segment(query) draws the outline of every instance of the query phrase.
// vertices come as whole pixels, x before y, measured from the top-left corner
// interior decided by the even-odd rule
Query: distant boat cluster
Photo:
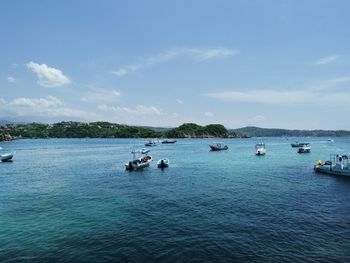
[[[320,173],[334,175],[341,175],[350,176],[350,156],[347,154],[331,154],[330,159],[324,162],[319,159],[314,167],[314,171]],[[130,152],[133,154],[133,159],[126,163],[125,164],[125,169],[130,171],[141,170],[149,166],[153,159],[151,155],[149,155],[151,149],[147,148],[137,149],[139,150],[134,149]],[[311,153],[311,148],[310,143],[306,142],[296,142],[291,144],[291,148],[297,148],[297,153]],[[11,162],[16,152],[5,151],[0,146],[0,162]],[[209,145],[210,151],[224,151],[230,148],[222,142],[214,142]],[[178,141],[167,139],[162,141],[156,140],[150,140],[144,144],[147,147],[153,147],[158,145],[159,143],[164,144],[174,144]],[[267,152],[265,143],[261,142],[255,145],[255,155],[260,156],[264,156]],[[162,169],[170,166],[170,161],[166,156],[157,161],[157,167]],[[328,139],[327,142],[335,142],[331,139]],[[140,156],[136,158],[136,154],[140,154]]]
[[[324,162],[319,160],[314,167],[315,172],[336,175],[343,175],[350,176],[350,158],[347,154],[338,155],[332,155],[329,161]],[[140,170],[144,168],[149,166],[151,161],[153,160],[149,154],[150,150],[146,148],[142,148],[141,150],[133,150],[132,152],[134,156],[133,160],[132,160],[125,164],[126,170],[132,171],[133,170]],[[311,148],[310,143],[306,142],[296,142],[291,144],[291,148],[297,148],[297,153],[311,153]],[[210,151],[222,151],[227,150],[230,148],[222,142],[214,142],[209,145]],[[261,142],[255,145],[255,156],[264,156],[267,152],[265,143]],[[148,147],[153,147],[160,143],[167,144],[165,143],[174,144],[177,140],[168,140],[160,141],[154,140],[150,140],[144,145]],[[157,168],[164,168],[169,167],[171,161],[167,158],[163,158],[157,161]],[[142,156],[137,158],[135,156],[136,152],[142,154]],[[328,142],[334,142],[333,140],[329,139]]]

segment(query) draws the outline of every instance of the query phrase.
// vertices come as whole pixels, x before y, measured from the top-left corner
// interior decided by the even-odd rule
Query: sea
[[[289,138],[208,139],[178,139],[175,144],[160,144],[149,149],[154,160],[149,167],[137,172],[126,171],[124,165],[133,158],[131,151],[144,147],[145,139],[23,139],[0,143],[1,148],[16,152],[12,163],[0,163],[0,262],[260,262],[350,262],[350,178],[314,173],[313,166],[319,160],[328,160],[331,153],[350,153],[350,138],[334,138],[334,143],[326,138]],[[296,141],[311,142],[312,152],[307,154],[299,154],[290,144]],[[230,147],[227,151],[209,152],[209,144],[219,139]],[[255,144],[260,142],[266,143],[267,155],[255,156]],[[156,161],[165,157],[170,159],[170,167],[162,170],[157,168]]]

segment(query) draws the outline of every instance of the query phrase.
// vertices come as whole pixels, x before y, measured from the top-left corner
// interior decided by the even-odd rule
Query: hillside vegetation
[[[123,125],[106,122],[95,122],[91,123],[75,122],[59,122],[61,123],[49,124],[31,123],[27,124],[9,125],[0,126],[0,141],[5,134],[12,137],[29,138],[102,138],[160,138],[164,137],[171,138],[194,138],[217,137],[222,137],[226,138],[235,136],[234,134],[229,132],[224,126],[216,124],[201,126],[194,124],[185,124],[173,129],[164,129]]]
[[[255,127],[251,126],[253,127],[246,127],[237,129],[229,130],[232,132],[250,137],[283,137],[283,136],[287,137],[291,136],[308,137],[306,136],[315,137],[328,137],[339,136],[337,137],[344,136],[350,136],[350,131],[340,130],[299,130],[278,129],[268,128],[263,128]]]
[[[305,136],[324,136],[328,137],[335,136],[350,136],[350,131],[340,130],[336,131],[324,130],[298,130],[276,129],[271,129],[255,127],[246,127],[238,129],[228,130],[222,125],[218,124],[212,124],[205,126],[201,126],[194,123],[186,123],[176,128],[164,128],[144,127],[123,125],[106,122],[94,122],[90,123],[80,122],[59,122],[61,123],[49,124],[34,123],[24,124],[12,124],[0,125],[0,140],[10,140],[14,138],[105,138],[216,138],[236,138],[259,137]]]

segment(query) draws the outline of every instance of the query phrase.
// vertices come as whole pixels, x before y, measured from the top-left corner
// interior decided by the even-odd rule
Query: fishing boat
[[[150,147],[157,146],[157,143],[155,141],[151,140],[149,140],[146,144],[145,142],[145,146]]]
[[[350,160],[349,162],[350,156],[347,154],[336,154],[338,155],[331,154],[330,156],[330,160],[324,162],[320,160],[319,159],[314,167],[315,172],[326,174],[335,175],[346,176],[350,176]]]
[[[127,163],[125,165],[126,170],[132,171],[133,170],[139,170],[149,166],[150,162],[152,161],[152,157],[147,154],[151,151],[149,149],[143,148],[139,150],[137,150],[133,149],[131,152],[133,155],[133,159]],[[142,155],[141,157],[137,158],[136,157],[136,153],[141,153]]]
[[[160,143],[165,144],[172,144],[176,143],[176,140],[164,140]]]
[[[169,167],[170,162],[168,158],[164,158],[160,159],[157,163],[158,168],[164,168]]]
[[[307,143],[306,143],[301,147],[299,147],[297,152],[300,153],[310,153],[311,151],[311,146]]]
[[[297,148],[302,147],[309,144],[310,143],[302,142],[294,142],[296,143],[292,143],[291,146],[292,147]]]
[[[255,151],[256,149],[255,154],[258,156],[265,155],[266,153],[265,144],[263,143],[259,143],[255,145]]]
[[[132,171],[133,170],[139,170],[149,166],[150,162],[152,161],[152,157],[148,155],[145,155],[141,157],[133,160],[134,161],[130,161],[127,163],[125,165],[126,170]]]
[[[8,162],[12,161],[12,159],[14,155],[14,153],[8,152],[0,152],[0,162]],[[0,146],[0,150],[2,151],[2,149]]]
[[[212,143],[211,145],[209,145],[211,149],[211,151],[216,151],[227,150],[228,148],[228,146],[221,142],[216,142]]]

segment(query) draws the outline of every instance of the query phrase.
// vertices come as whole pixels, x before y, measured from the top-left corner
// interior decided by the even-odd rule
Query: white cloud
[[[108,103],[116,101],[121,95],[117,90],[108,90],[100,88],[92,88],[91,90],[86,93],[86,94],[82,99],[83,102],[97,102]]]
[[[207,117],[214,117],[214,114],[211,112],[206,112],[203,114]]]
[[[204,96],[223,101],[254,103],[266,104],[285,105],[310,104],[325,103],[325,104],[329,103],[333,104],[338,103],[344,103],[348,104],[350,100],[350,93],[344,92],[333,93],[324,92],[320,92],[313,90],[252,90],[248,91],[233,91],[215,92],[211,93],[203,94]]]
[[[8,78],[7,76],[7,81],[10,83],[16,83],[16,79],[14,77],[10,76]]]
[[[55,68],[49,67],[45,64],[39,64],[31,61],[25,65],[36,74],[38,78],[38,84],[45,87],[56,87],[64,85],[71,83],[71,81],[68,77],[63,74],[61,70]]]
[[[48,96],[44,98],[17,98],[10,102],[10,105],[12,105],[24,107],[41,107],[45,108],[52,107],[60,106],[64,104],[62,101],[55,97],[52,96]]]
[[[110,106],[103,104],[96,107],[100,110],[103,111],[129,115],[135,117],[135,116],[152,115],[163,115],[162,111],[156,107],[154,106],[150,106],[148,107],[143,105],[139,105],[134,108],[114,106]]]
[[[166,62],[175,59],[179,57],[187,57],[194,60],[199,62],[210,61],[216,59],[221,59],[236,55],[239,53],[239,49],[232,49],[220,47],[216,48],[189,48],[173,49],[157,54],[146,59],[140,63],[127,65],[116,70],[111,72],[120,77],[124,76],[132,72],[139,71],[137,70],[149,68],[158,64]]]
[[[182,100],[178,99],[175,101],[179,104],[183,104],[184,102]]]
[[[337,55],[331,55],[329,56],[323,57],[319,59],[314,62],[313,61],[313,65],[317,65],[315,66],[321,65],[328,64],[337,60],[339,56]]]
[[[8,103],[4,100],[0,98],[0,110],[10,116],[29,116],[52,117],[77,117],[81,118],[92,117],[96,114],[86,112],[79,110],[73,109],[65,106],[64,102],[57,98],[52,96],[47,96],[44,98],[17,98]]]

